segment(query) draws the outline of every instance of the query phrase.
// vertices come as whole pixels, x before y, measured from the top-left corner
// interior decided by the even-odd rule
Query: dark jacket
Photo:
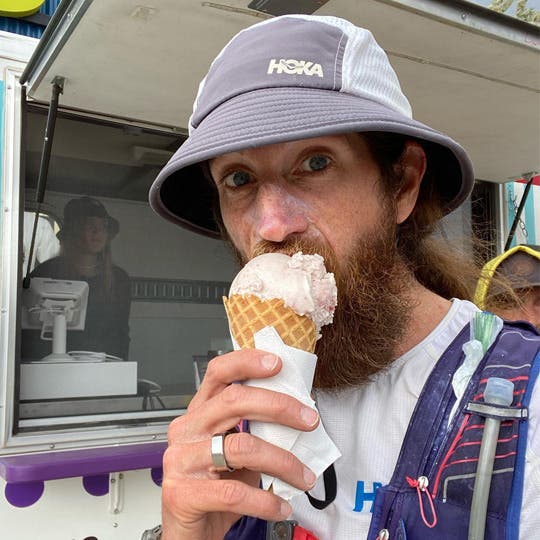
[[[129,348],[129,318],[131,299],[129,275],[118,266],[113,266],[113,292],[109,294],[105,292],[102,272],[98,271],[97,275],[92,277],[81,277],[65,257],[59,256],[44,262],[34,269],[30,277],[46,277],[54,279],[65,279],[86,281],[89,286],[89,292],[85,326],[84,331],[72,330],[67,332],[67,351],[83,351],[104,352],[128,360]],[[39,360],[51,352],[51,342],[42,340],[39,330],[22,330],[22,360]]]

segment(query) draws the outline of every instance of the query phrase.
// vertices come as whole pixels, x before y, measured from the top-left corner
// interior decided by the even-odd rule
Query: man
[[[466,300],[470,292],[463,277],[467,265],[429,239],[439,219],[466,199],[473,185],[472,167],[466,152],[452,139],[412,119],[410,108],[387,58],[368,31],[333,17],[283,16],[260,23],[238,34],[216,58],[199,90],[190,124],[190,136],[158,177],[149,196],[154,209],[169,220],[211,237],[228,237],[241,262],[266,251],[322,253],[338,284],[338,305],[334,319],[317,346],[318,362],[314,386],[319,414],[287,395],[231,383],[276,375],[281,368],[281,359],[260,350],[240,350],[214,359],[186,414],[172,422],[164,462],[163,499],[163,540],[265,538],[273,522],[291,517],[320,540],[358,538],[463,538],[469,515],[472,474],[461,465],[475,459],[452,459],[456,452],[477,450],[480,443],[469,439],[483,419],[464,410],[464,405],[483,392],[485,370],[492,367],[494,352],[484,359],[463,394],[463,404],[453,413],[452,375],[462,360],[461,345],[470,338],[468,323],[479,310]],[[321,421],[343,456],[319,479],[292,454],[243,432],[232,432],[241,418],[281,424],[311,432]],[[490,502],[486,531],[490,538],[503,538],[510,518],[506,514],[514,464],[525,460],[516,458],[517,422],[509,421],[509,460],[493,477],[492,489],[505,495]],[[538,349],[538,338],[530,329],[518,328],[509,339],[503,330],[494,350],[515,345],[531,362]],[[311,497],[299,496],[288,502],[258,487],[261,471],[309,492]],[[540,522],[532,503],[536,487],[528,475],[523,490],[522,533],[532,534]],[[517,391],[524,389],[530,369],[521,368]],[[530,413],[530,431],[537,425],[538,398]],[[528,451],[539,451],[539,440],[530,436]],[[528,466],[538,474],[538,463]]]
[[[479,307],[486,309],[508,320],[521,320],[530,322],[540,330],[540,251],[537,246],[527,245],[518,245],[508,250],[504,253],[488,262],[484,267],[475,294],[475,301]],[[492,283],[493,277],[507,279],[511,290],[506,290],[500,283]]]

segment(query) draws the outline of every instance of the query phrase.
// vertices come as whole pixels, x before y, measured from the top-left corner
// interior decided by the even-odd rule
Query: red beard
[[[411,278],[399,256],[396,247],[395,230],[388,228],[376,234],[369,234],[355,245],[347,261],[339,263],[330,247],[297,237],[278,243],[263,241],[256,246],[250,258],[269,252],[281,252],[291,255],[299,251],[308,254],[317,253],[324,257],[327,270],[335,273],[338,292],[338,300],[333,324],[323,327],[315,350],[318,360],[314,383],[314,388],[337,389],[358,385],[368,382],[372,376],[390,365],[395,359],[396,346],[403,337],[409,322],[411,305],[407,298]],[[244,258],[236,251],[237,258],[244,263]]]

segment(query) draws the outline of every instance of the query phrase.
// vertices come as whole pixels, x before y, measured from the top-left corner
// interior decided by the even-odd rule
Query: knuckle
[[[185,421],[185,417],[176,417],[170,422],[168,430],[169,434],[171,434],[175,432],[180,429],[184,421]]]
[[[271,402],[270,400],[271,407],[275,412],[280,413],[289,412],[289,413],[293,410],[291,406],[290,399],[287,395],[277,392],[272,392],[271,397]]]
[[[241,401],[245,395],[245,390],[243,386],[239,384],[231,384],[225,388],[221,394],[223,401],[227,403],[235,403]]]
[[[244,496],[244,492],[243,485],[239,482],[234,481],[230,480],[225,480],[222,484],[222,498],[223,502],[227,505],[231,505],[235,506],[242,502]]]
[[[193,488],[189,482],[183,482],[175,479],[174,481],[164,478],[162,483],[161,496],[161,500],[163,509],[167,509],[174,514],[184,513],[191,501],[193,501]]]
[[[215,357],[208,362],[206,371],[204,377],[205,381],[211,382],[215,380],[218,380],[220,371],[218,357]]]
[[[171,421],[167,433],[169,446],[180,440],[185,436],[186,432],[186,423],[188,420],[188,413]]]
[[[183,475],[189,462],[187,458],[184,448],[178,447],[170,447],[166,449],[162,459],[162,465],[164,478],[167,476],[178,477]]]
[[[228,449],[232,455],[242,456],[243,455],[248,455],[252,454],[255,450],[255,441],[253,437],[246,433],[240,433],[227,437]]]
[[[167,471],[171,466],[174,461],[173,453],[170,448],[167,448],[163,454],[162,463],[164,471]]]
[[[282,467],[285,469],[295,469],[297,466],[297,458],[290,452],[285,452],[282,459],[283,459]]]
[[[173,483],[164,479],[162,483],[162,491],[161,495],[163,506],[171,508],[178,504],[176,493],[176,484]]]

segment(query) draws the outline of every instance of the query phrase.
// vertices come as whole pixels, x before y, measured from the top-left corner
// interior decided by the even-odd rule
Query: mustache
[[[260,255],[268,253],[282,253],[291,256],[298,252],[309,255],[317,254],[323,257],[327,271],[335,273],[339,267],[337,257],[331,247],[322,241],[315,240],[293,235],[281,242],[275,242],[262,240],[255,245],[252,251],[247,259],[242,261],[244,265],[248,260]]]

